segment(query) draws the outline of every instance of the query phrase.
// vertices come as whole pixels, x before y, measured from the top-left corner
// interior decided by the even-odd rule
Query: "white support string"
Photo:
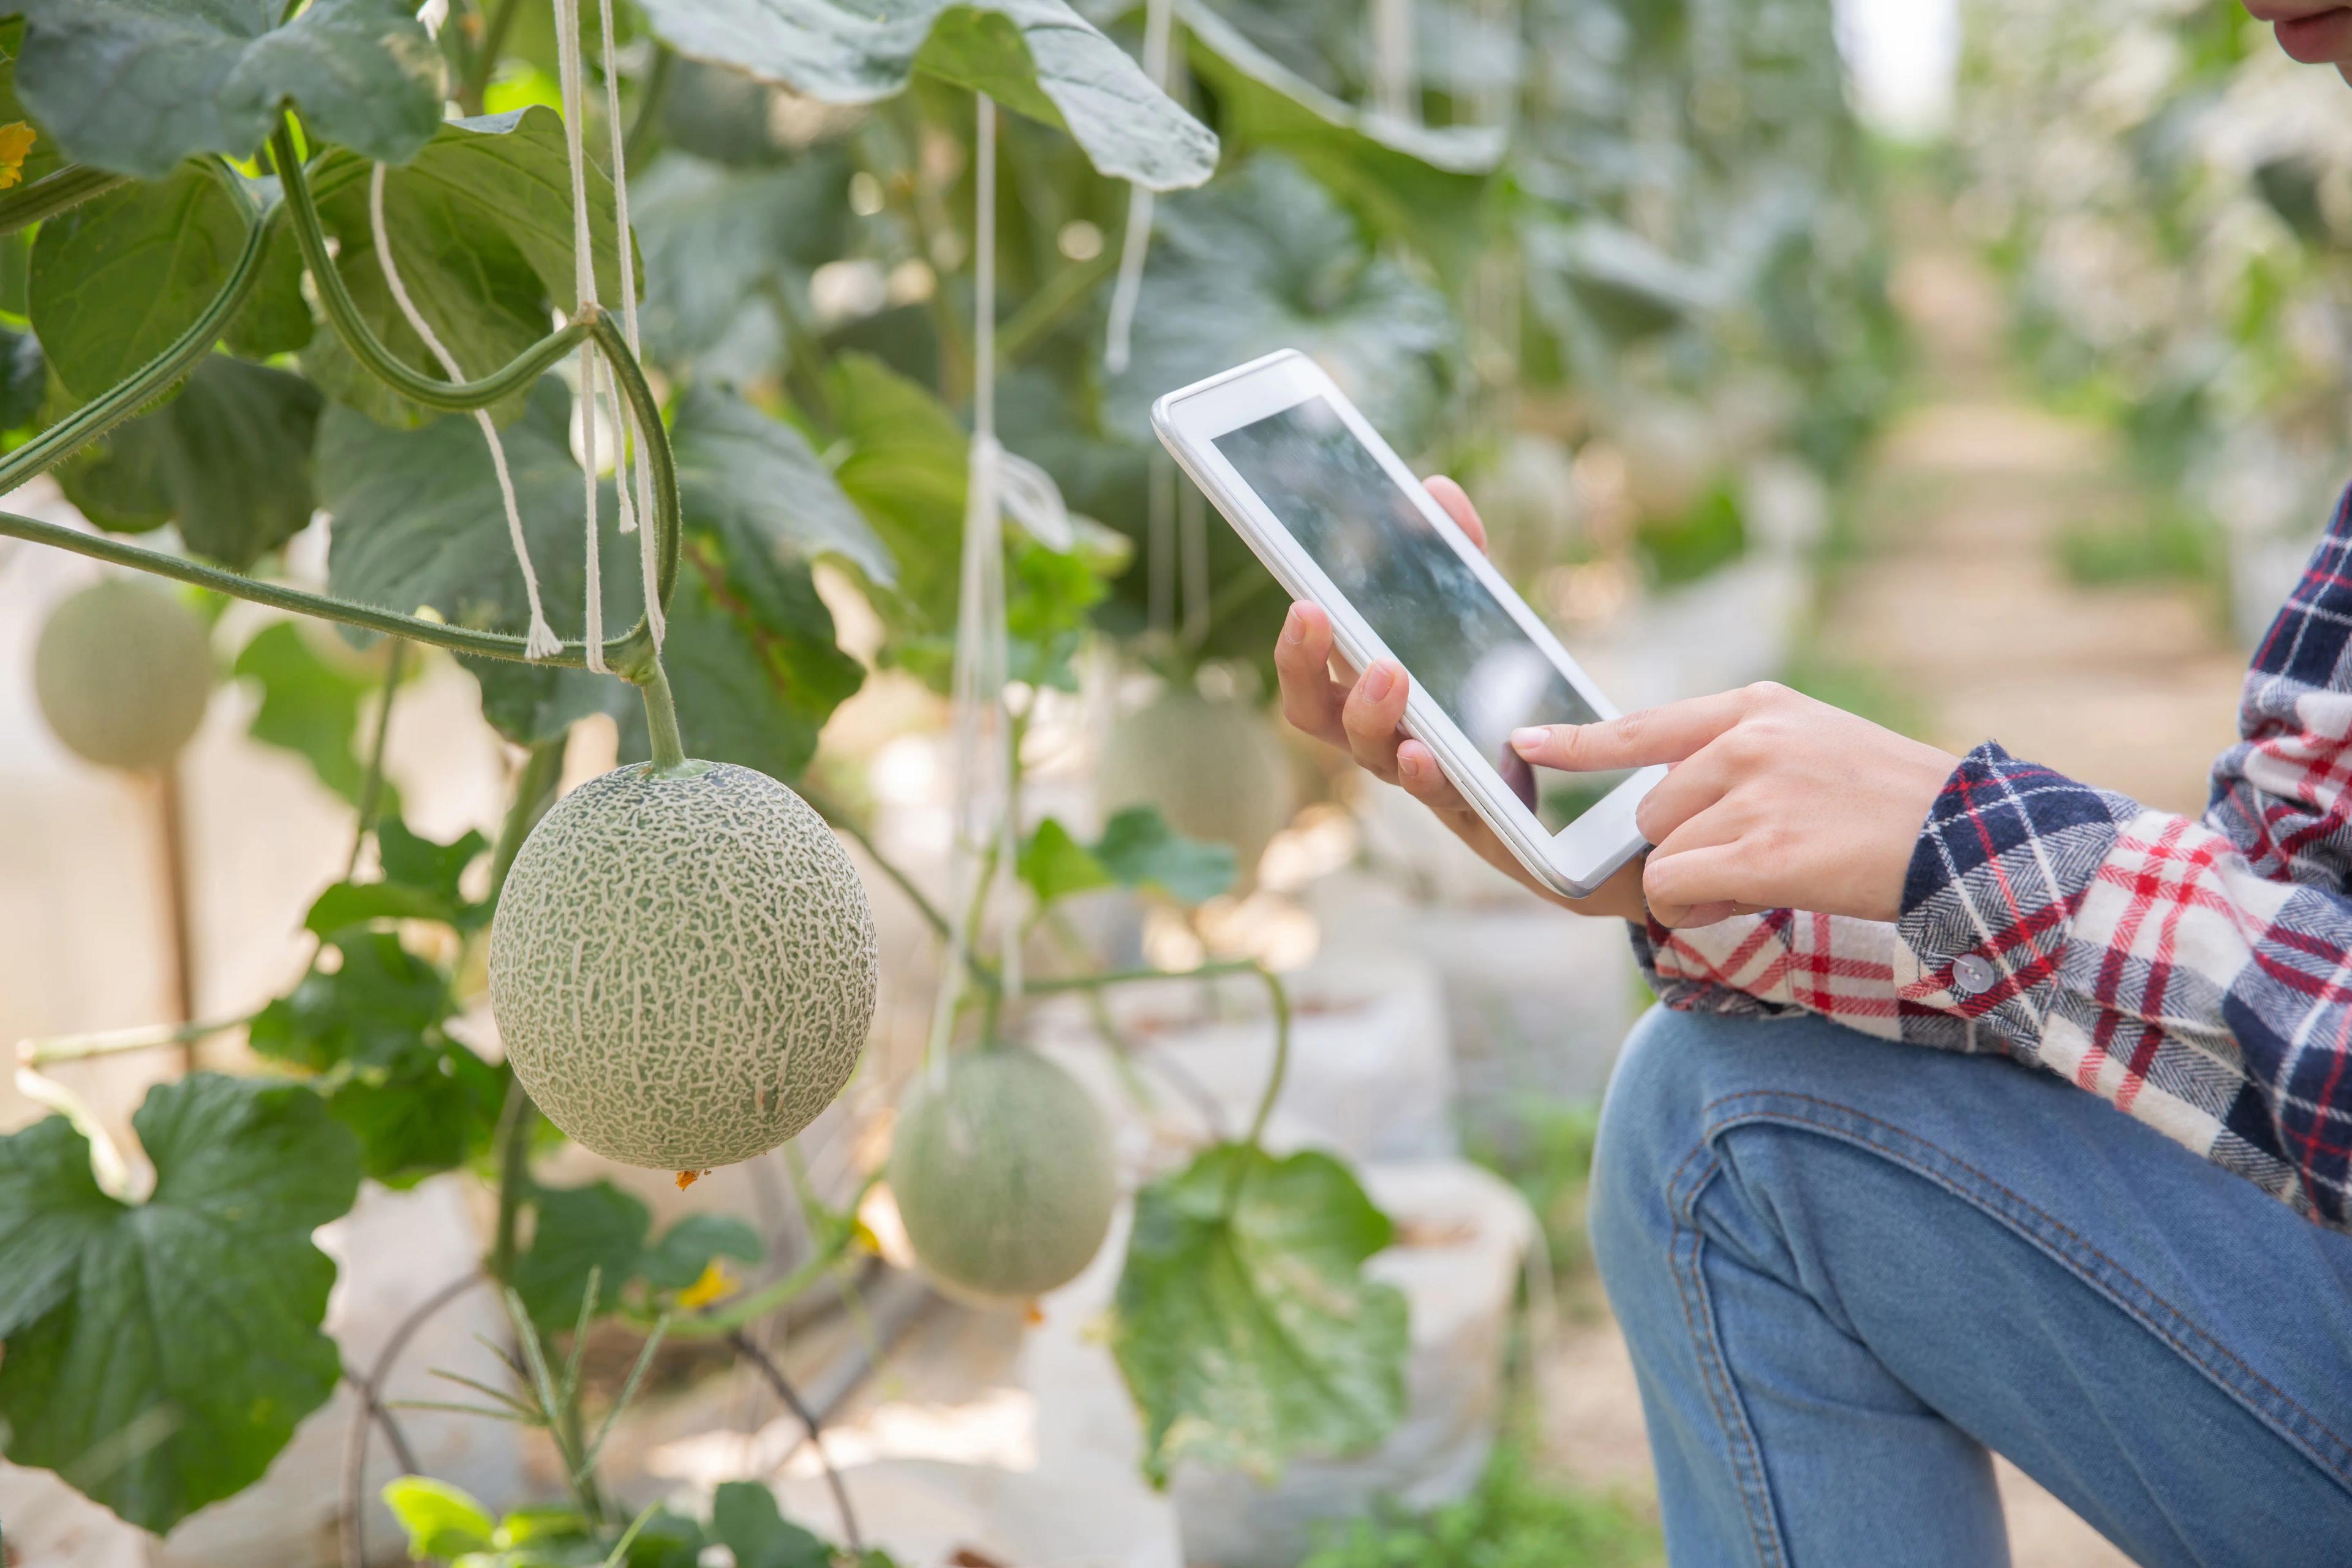
[[[618,79],[614,57],[613,0],[599,0],[612,178],[615,200],[616,247],[621,286],[624,336],[632,354],[642,358],[632,231],[628,203],[625,130],[620,113]],[[652,519],[649,468],[645,459],[646,439],[633,405],[619,397],[615,384],[615,417],[623,433],[625,463],[616,479],[622,510],[621,529],[624,533],[638,531],[640,520]],[[649,629],[657,651],[666,635],[666,619],[659,600],[657,543],[649,527],[639,535],[640,570]]]
[[[574,235],[574,282],[577,305],[584,310],[597,302],[586,193],[583,122],[584,89],[582,79],[581,37],[577,0],[553,0],[561,93],[568,153]],[[593,343],[583,341],[579,363],[579,404],[582,414],[584,492],[584,605],[587,668],[609,674],[603,654],[597,439],[598,365]]]
[[[1023,986],[1018,922],[1013,914],[1019,826],[1014,731],[1004,691],[1009,679],[1003,525],[1009,512],[1036,542],[1060,551],[1075,547],[1075,530],[1058,489],[1044,469],[1003,449],[995,430],[996,105],[984,93],[976,97],[973,432],[970,446],[952,696],[951,742],[955,786],[949,966],[934,1012],[926,1057],[933,1072],[942,1071],[971,942],[992,929],[1002,991],[1017,998]]]
[[[503,444],[489,412],[478,408],[472,414],[488,445],[503,504],[512,549],[522,576],[530,617],[524,648],[527,658],[541,659],[560,652],[562,644],[546,619]],[[459,363],[413,301],[394,259],[384,213],[386,166],[379,162],[372,170],[369,191],[372,238],[385,283],[399,311],[453,383],[466,378]]]
[[[1139,184],[1131,184],[1125,234],[1108,315],[1104,358],[1106,369],[1114,375],[1124,373],[1131,358],[1131,340],[1155,211],[1155,193]],[[1163,92],[1169,89],[1172,62],[1173,0],[1147,0],[1143,59],[1144,71]]]

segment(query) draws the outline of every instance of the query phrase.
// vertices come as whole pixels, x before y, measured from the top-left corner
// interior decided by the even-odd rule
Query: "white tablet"
[[[1154,427],[1176,459],[1295,598],[1320,605],[1330,616],[1339,650],[1358,668],[1381,657],[1395,659],[1412,679],[1405,730],[1429,746],[1451,781],[1534,876],[1569,898],[1585,897],[1645,847],[1633,823],[1635,805],[1667,771],[1658,766],[1628,774],[1548,775],[1562,786],[1541,790],[1537,773],[1510,749],[1509,735],[1520,726],[1590,722],[1619,712],[1323,370],[1298,351],[1285,350],[1165,395],[1153,405]]]

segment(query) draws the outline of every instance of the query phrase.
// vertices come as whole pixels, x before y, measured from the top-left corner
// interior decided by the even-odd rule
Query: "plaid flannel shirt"
[[[1781,910],[1687,931],[1634,927],[1634,946],[1662,1001],[1677,1009],[1769,1015],[1811,1011],[1889,1040],[1961,1051],[1999,1053],[2063,1076],[2326,1225],[2352,1230],[2352,493],[2347,494],[2305,573],[2257,652],[2242,694],[2239,741],[2215,762],[2210,802],[2200,821],[2159,812],[1982,744],[1953,772],[1922,828],[1894,924]]]

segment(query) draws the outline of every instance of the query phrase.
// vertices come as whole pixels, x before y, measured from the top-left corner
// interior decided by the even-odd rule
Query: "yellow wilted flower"
[[[699,1308],[723,1299],[734,1292],[738,1283],[721,1259],[715,1257],[709,1260],[701,1275],[677,1296],[677,1305],[685,1309]]]
[[[37,140],[37,132],[26,122],[17,121],[0,126],[0,190],[16,185],[22,178],[24,163]]]

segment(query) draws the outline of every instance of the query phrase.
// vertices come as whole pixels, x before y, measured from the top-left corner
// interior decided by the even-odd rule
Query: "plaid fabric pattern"
[[[2347,493],[2300,582],[2257,651],[2241,704],[2241,739],[2214,763],[2210,805],[2200,821],[2158,812],[1983,744],[1962,760],[1932,808],[1914,851],[1895,924],[1778,910],[1694,931],[1635,928],[1634,947],[1661,999],[1672,1007],[1750,1014],[1819,1013],[1891,1041],[1998,1054],[2062,1075],[2326,1225],[2352,1230],[2352,493]]]

